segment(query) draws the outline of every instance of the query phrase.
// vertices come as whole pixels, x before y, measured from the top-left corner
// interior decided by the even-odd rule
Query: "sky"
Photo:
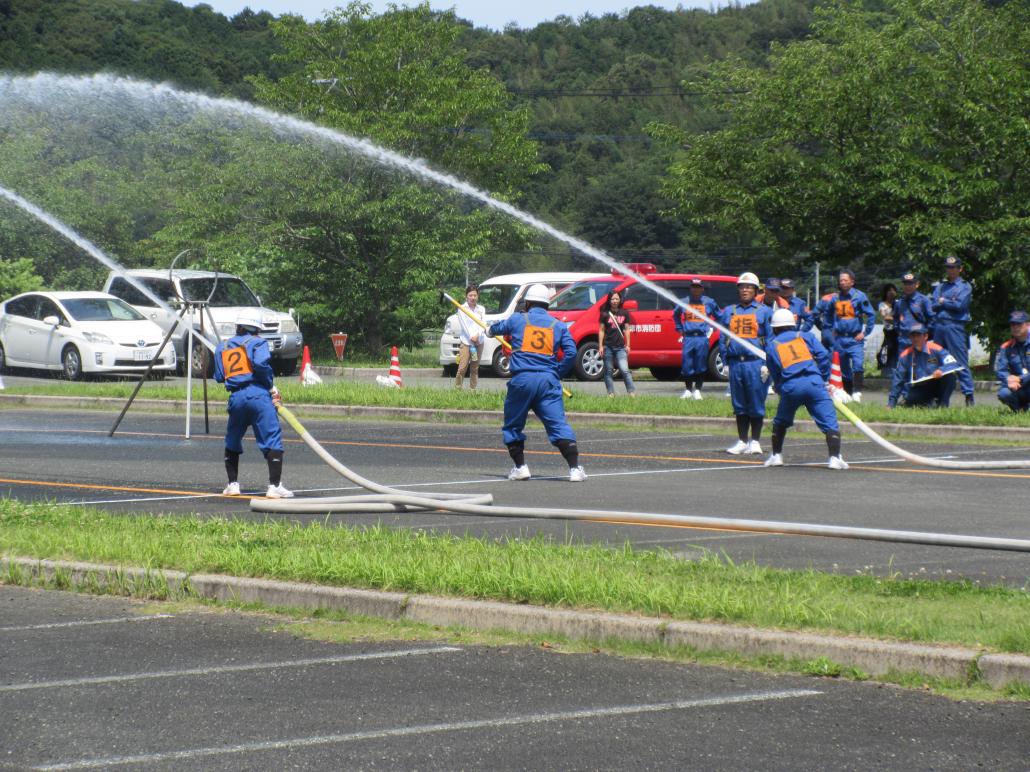
[[[554,19],[557,15],[566,15],[576,19],[587,13],[598,16],[608,13],[620,13],[638,5],[651,5],[673,10],[678,7],[712,9],[728,5],[728,0],[654,0],[636,3],[631,0],[525,0],[511,5],[497,0],[431,0],[431,7],[442,9],[453,8],[459,17],[470,21],[476,26],[501,30],[510,22],[515,22],[519,27],[531,28],[543,21]],[[321,18],[326,9],[346,5],[348,0],[203,0],[215,10],[229,17],[248,6],[255,11],[268,11],[273,14],[298,13],[310,21]],[[385,0],[370,0],[375,13],[384,11],[389,3]],[[414,5],[418,3],[397,0],[396,5]],[[181,0],[188,6],[197,5],[191,0]],[[748,4],[755,0],[741,0],[741,4]]]

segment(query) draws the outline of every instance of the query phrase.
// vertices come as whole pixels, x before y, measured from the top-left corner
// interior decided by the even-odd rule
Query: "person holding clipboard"
[[[902,352],[894,372],[891,390],[888,397],[887,409],[895,408],[903,394],[905,406],[948,407],[956,385],[957,373],[964,367],[947,349],[929,340],[927,330],[922,324],[916,323],[909,328],[911,345]]]

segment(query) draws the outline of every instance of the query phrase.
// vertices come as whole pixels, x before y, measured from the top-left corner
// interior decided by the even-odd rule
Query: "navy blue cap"
[[[916,279],[915,275],[910,272],[906,273],[902,276],[902,283],[915,283]]]
[[[786,278],[782,278],[780,281],[781,288],[785,288],[790,289],[794,288],[794,283],[792,279]]]
[[[1021,324],[1030,322],[1030,316],[1024,311],[1018,310],[1012,312],[1009,317],[1009,324]]]
[[[909,334],[927,334],[927,328],[922,324],[917,322],[917,323],[912,324],[908,331]]]
[[[944,263],[946,267],[962,267],[962,262],[960,258],[951,254],[950,256],[946,257]]]
[[[692,286],[699,286],[703,287],[704,283],[702,279],[696,278],[692,278],[689,283]]]
[[[766,290],[775,290],[779,291],[781,288],[781,284],[779,278],[771,278],[766,280],[765,287]]]

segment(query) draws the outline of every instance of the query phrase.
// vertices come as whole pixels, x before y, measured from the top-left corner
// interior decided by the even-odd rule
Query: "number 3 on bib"
[[[531,325],[527,325],[524,330],[521,351],[527,353],[532,353],[547,356],[553,355],[554,351],[554,333],[553,328],[538,327]]]

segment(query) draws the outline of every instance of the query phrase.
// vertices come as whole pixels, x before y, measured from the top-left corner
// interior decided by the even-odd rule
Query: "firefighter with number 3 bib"
[[[524,298],[526,311],[492,324],[486,334],[492,336],[503,335],[510,339],[512,350],[510,361],[511,378],[508,384],[504,407],[503,439],[514,464],[508,476],[509,480],[527,480],[531,475],[525,460],[525,435],[523,431],[529,411],[533,410],[545,427],[549,441],[556,446],[569,465],[569,481],[580,482],[587,478],[580,464],[575,434],[566,419],[560,378],[573,368],[577,351],[576,346],[565,325],[547,313],[551,293],[544,284],[534,284],[528,288]],[[558,360],[559,350],[564,357]]]
[[[239,458],[243,451],[242,440],[248,427],[252,427],[259,448],[267,460],[269,475],[269,485],[265,495],[270,498],[291,498],[294,494],[282,485],[281,478],[284,450],[281,430],[276,409],[281,399],[274,385],[268,342],[259,335],[262,328],[261,313],[255,309],[241,311],[236,321],[236,335],[218,344],[214,357],[214,378],[230,392],[227,409],[229,416],[226,429],[224,458],[228,481],[223,493],[227,495],[240,495],[241,491],[238,481]]]

